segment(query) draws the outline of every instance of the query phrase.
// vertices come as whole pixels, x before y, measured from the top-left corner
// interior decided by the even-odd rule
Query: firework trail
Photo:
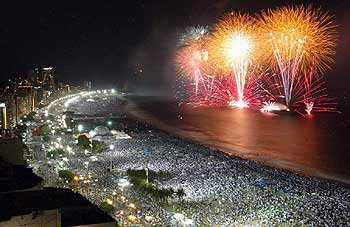
[[[262,75],[257,84],[258,95],[263,104],[261,111],[288,110],[290,108],[303,115],[304,113],[309,114],[312,112],[336,112],[336,104],[335,100],[329,97],[327,93],[326,83],[322,76],[314,76],[315,72],[312,68],[310,71],[297,76],[293,88],[291,95],[292,99],[290,105],[285,107],[281,104],[284,98],[284,90],[280,76],[274,75],[271,76],[267,74]]]
[[[297,81],[297,91],[295,97],[294,108],[299,109],[304,109],[305,113],[309,115],[313,112],[335,112],[337,103],[336,103],[334,98],[330,98],[327,92],[326,81],[321,77],[313,75],[315,73],[312,69],[308,72],[304,73],[304,75],[301,79]]]
[[[277,69],[281,78],[286,105],[290,108],[292,99],[293,91],[297,77],[308,71],[312,65],[317,72],[323,73],[328,69],[333,61],[332,57],[335,53],[336,39],[336,27],[333,22],[332,17],[318,9],[314,10],[310,7],[306,8],[302,6],[290,6],[264,12],[260,17],[261,40],[268,40],[268,46],[264,48],[265,50],[267,62],[273,69]]]
[[[206,76],[203,76],[202,82],[200,83],[199,90],[198,94],[195,94],[195,91],[188,90],[190,95],[189,95],[187,104],[195,107],[206,106],[224,106],[237,107],[236,99],[238,101],[238,95],[237,90],[236,83],[233,77],[227,76],[229,77],[214,78]],[[247,81],[246,85],[243,92],[244,96],[243,103],[248,103],[251,108],[257,107],[261,105],[260,97],[259,96],[261,93],[257,86],[258,80],[257,78],[263,77],[263,73],[257,77],[248,77],[253,79]]]

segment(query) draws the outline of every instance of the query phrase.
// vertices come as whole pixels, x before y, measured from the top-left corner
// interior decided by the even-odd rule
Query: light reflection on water
[[[202,108],[178,107],[174,102],[132,100],[137,102],[137,108],[133,107],[133,113],[162,128],[182,136],[242,157],[261,161],[267,164],[289,169],[310,175],[335,179],[350,183],[350,168],[348,168],[350,161],[350,137],[346,136],[348,121],[344,115],[336,113],[326,114],[317,114],[310,117],[303,117],[299,115],[281,114],[283,115],[265,114],[256,111],[227,108]]]

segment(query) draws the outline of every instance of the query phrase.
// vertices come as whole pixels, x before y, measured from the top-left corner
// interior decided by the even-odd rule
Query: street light
[[[114,150],[115,146],[112,144],[109,146],[110,150]]]
[[[113,203],[113,201],[111,199],[107,198],[106,201],[107,204],[112,205]]]
[[[75,134],[75,123],[73,119],[72,120],[71,118],[70,123],[71,121],[70,128],[72,128],[72,136],[74,142]],[[70,129],[66,130],[69,131],[69,130]]]
[[[87,171],[89,171],[89,161],[84,162],[85,166],[86,164]]]
[[[76,182],[80,181],[79,180],[79,175],[78,177],[77,175],[73,177],[73,180]]]
[[[110,128],[112,125],[112,121],[110,119],[107,123],[107,124]]]
[[[79,124],[78,127],[78,131],[81,132],[82,132],[83,128],[84,129],[83,125]]]

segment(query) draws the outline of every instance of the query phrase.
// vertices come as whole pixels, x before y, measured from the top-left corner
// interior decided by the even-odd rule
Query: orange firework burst
[[[333,60],[332,56],[334,55],[336,43],[336,27],[332,20],[332,17],[318,9],[315,10],[310,7],[306,8],[302,6],[291,6],[268,11],[262,14],[260,18],[260,27],[262,40],[266,40],[265,51],[267,55],[265,58],[272,69],[277,70],[279,73],[284,91],[285,102],[288,107],[292,104],[291,102],[297,78],[301,76],[310,69],[312,64],[314,69],[321,73],[328,69]]]
[[[336,26],[331,16],[327,13],[323,12],[319,9],[306,8],[303,6],[289,6],[263,12],[260,17],[261,39],[268,41],[265,49],[268,56],[266,56],[269,65],[277,68],[286,67],[288,64],[296,70],[299,70],[303,73],[309,70],[312,64],[318,72],[325,72],[333,62],[333,55],[335,54],[336,38]]]
[[[255,22],[248,14],[231,13],[225,15],[218,23],[215,28],[210,46],[211,62],[215,68],[220,69],[225,71],[227,76],[227,72],[231,72],[231,74],[234,78],[236,84],[238,100],[235,101],[238,103],[242,103],[245,101],[243,91],[248,78],[247,77],[249,69],[257,56],[257,27]]]
[[[223,68],[224,66],[227,71],[232,71],[232,65],[239,61],[247,61],[251,63],[255,56],[257,48],[256,49],[257,41],[258,36],[256,32],[257,28],[255,21],[247,14],[235,13],[231,13],[225,15],[217,24],[214,29],[214,32],[212,36],[212,40],[210,44],[210,52],[213,56],[213,63],[216,63],[216,67]]]

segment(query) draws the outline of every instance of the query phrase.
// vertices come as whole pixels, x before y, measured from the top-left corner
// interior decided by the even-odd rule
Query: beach
[[[94,102],[86,105],[86,98],[71,104],[70,109],[79,110],[79,114],[98,114],[103,111],[113,111],[119,116],[113,119],[113,124],[117,130],[122,131],[132,138],[126,139],[117,139],[111,136],[102,136],[97,139],[106,143],[110,148],[112,144],[114,148],[96,155],[94,162],[90,157],[78,153],[69,156],[68,169],[73,169],[85,178],[89,176],[93,183],[84,184],[78,191],[97,204],[107,198],[112,198],[117,209],[114,216],[117,220],[121,219],[122,204],[120,197],[126,197],[129,202],[136,204],[137,210],[131,211],[141,221],[131,226],[309,226],[350,226],[350,189],[347,185],[313,177],[307,177],[285,170],[266,166],[257,161],[242,159],[179,137],[144,123],[127,112],[123,102],[115,102],[115,97],[107,97],[104,102],[107,109],[101,106],[101,102]],[[128,181],[127,170],[146,169],[157,172],[161,171],[169,173],[170,178],[155,180],[155,185],[159,188],[171,188],[175,190],[183,189],[186,195],[181,199],[169,198],[166,203],[161,202],[145,192],[137,191],[134,186],[121,187],[120,182]],[[111,162],[114,170],[110,172]]]

